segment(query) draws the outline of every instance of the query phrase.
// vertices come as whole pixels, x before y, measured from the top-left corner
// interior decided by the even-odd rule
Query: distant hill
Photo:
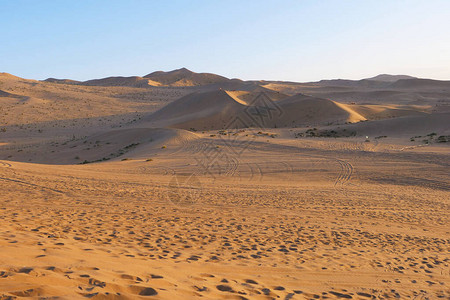
[[[407,75],[395,75],[385,74],[381,74],[374,77],[368,78],[366,80],[380,81],[387,82],[393,82],[397,81],[401,79],[416,79],[416,77],[414,77]]]
[[[180,87],[188,87],[203,86],[219,84],[225,84],[237,81],[219,75],[208,73],[196,73],[184,68],[166,72],[162,71],[157,71],[144,76],[145,77],[133,76],[125,77],[117,76],[88,80],[83,82],[67,79],[48,78],[43,82],[48,82],[64,84],[70,84],[94,86],[116,86],[139,87],[165,86]]]
[[[81,82],[79,81],[67,79],[60,79],[52,78],[48,78],[42,81],[47,82],[55,83],[66,84],[80,84]]]
[[[161,71],[157,71],[149,74],[143,77],[166,86],[193,86],[208,85],[212,84],[226,82],[231,80],[219,75],[208,73],[196,73],[184,68],[179,69],[167,72]]]
[[[407,75],[399,75],[381,74],[370,78],[358,80],[339,79],[323,80],[316,82],[300,83],[294,82],[272,81],[246,81],[238,79],[231,79],[218,75],[210,73],[197,73],[184,68],[171,71],[158,71],[148,74],[143,77],[137,76],[131,76],[127,77],[117,76],[98,79],[94,79],[81,82],[77,80],[49,78],[42,81],[52,83],[95,86],[118,86],[143,88],[148,87],[184,87],[201,88],[202,91],[213,91],[218,89],[244,91],[252,91],[263,86],[270,86],[270,84],[282,85],[291,88],[296,86],[309,87],[319,87],[321,92],[329,91],[334,92],[338,91],[343,92],[352,90],[357,91],[368,89],[393,90],[416,89],[420,88],[450,90],[450,81],[446,81],[418,78]],[[0,77],[21,79],[21,78],[5,73],[0,73]],[[268,93],[268,88],[263,91]]]
[[[395,82],[390,85],[391,88],[439,88],[443,89],[450,90],[450,81],[446,81],[427,79],[423,79],[416,78],[412,79],[401,79]]]
[[[389,85],[391,83],[389,82],[380,81],[374,80],[365,79],[359,80],[354,80],[338,79],[334,79],[332,80],[322,80],[314,84],[316,84],[322,86],[326,86],[347,87],[353,87],[374,88],[383,88]]]
[[[138,76],[124,77],[117,76],[115,77],[110,77],[99,79],[89,80],[82,83],[82,85],[97,86],[116,86],[139,87],[160,86],[161,84],[152,81]]]
[[[321,86],[327,86],[351,88],[361,88],[384,89],[394,89],[401,88],[399,89],[410,88],[437,88],[450,89],[450,81],[445,81],[429,79],[425,79],[417,78],[406,75],[393,75],[383,74],[371,78],[359,80],[334,79],[332,80],[322,80],[318,82],[312,83]]]

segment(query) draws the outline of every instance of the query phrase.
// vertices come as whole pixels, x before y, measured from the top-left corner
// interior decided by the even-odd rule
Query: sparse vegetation
[[[450,142],[450,135],[446,135],[448,136],[439,136],[436,141],[439,143],[445,143]]]
[[[272,138],[274,138],[278,135],[273,133],[263,132],[259,131],[257,134],[259,135],[268,136]]]
[[[107,161],[113,158],[118,157],[126,153],[139,145],[141,143],[132,143],[119,150],[115,153],[112,153],[108,156],[110,157],[103,157],[103,158],[91,161],[85,160],[81,163],[79,164],[86,164],[98,162]],[[85,144],[88,141],[84,141]],[[89,148],[84,149],[87,150],[91,148]]]
[[[450,136],[440,135],[442,136],[436,137],[438,133],[433,132],[426,135],[427,136],[422,136],[418,135],[410,138],[411,143],[412,142],[414,142],[419,138],[425,138],[421,140],[421,142],[427,145],[434,143],[445,143],[450,141]]]
[[[302,137],[331,137],[335,138],[342,137],[349,137],[356,136],[356,131],[348,131],[345,129],[339,132],[335,130],[319,130],[316,128],[311,128],[313,129],[308,129],[304,132],[293,133],[295,138]]]

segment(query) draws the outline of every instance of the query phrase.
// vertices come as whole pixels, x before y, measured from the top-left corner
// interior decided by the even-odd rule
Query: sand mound
[[[444,81],[428,79],[424,79],[411,77],[404,75],[395,76],[389,75],[381,75],[373,78],[358,80],[346,80],[342,79],[324,80],[314,83],[320,86],[338,86],[342,87],[363,88],[403,89],[417,89],[421,88],[430,89],[436,88],[449,89],[450,87],[450,81]]]
[[[79,81],[68,79],[62,79],[52,78],[48,78],[42,81],[47,82],[53,83],[66,84],[81,84],[81,82]]]
[[[394,82],[403,79],[415,79],[417,78],[407,75],[395,75],[385,74],[381,74],[370,78],[367,78],[367,80],[381,81],[386,82]]]
[[[166,72],[160,71],[154,72],[143,77],[136,76],[126,77],[121,77],[121,76],[90,80],[80,83],[81,85],[98,86],[119,86],[138,87],[161,86],[186,87],[210,85],[213,84],[226,82],[230,79],[217,75],[208,73],[196,73],[183,68],[182,69]],[[58,80],[47,80],[53,82],[60,81]]]
[[[217,90],[211,92],[190,94],[170,104],[148,117],[147,121],[153,122],[152,126],[168,126],[176,128],[203,130],[210,130],[228,128],[232,126],[236,128],[253,127],[293,127],[301,125],[309,125],[332,124],[350,122],[356,122],[367,119],[347,106],[325,99],[315,98],[300,94],[283,100],[273,101],[267,93],[261,92],[257,94],[246,91],[233,91]],[[240,124],[235,124],[236,119]]]
[[[354,111],[362,115],[369,120],[375,120],[393,118],[409,116],[414,116],[425,115],[427,110],[429,110],[429,107],[424,107],[409,105],[402,106],[398,105],[346,105]]]
[[[288,96],[279,92],[268,90],[264,88],[260,87],[250,91],[236,90],[229,91],[231,90],[226,90],[226,93],[236,101],[242,104],[249,106],[253,105],[253,103],[258,97],[261,93],[263,93],[268,96],[271,100],[272,101],[278,101],[287,98]]]
[[[171,86],[195,86],[212,84],[216,83],[229,81],[229,79],[225,77],[214,74],[208,73],[196,73],[184,68],[179,69],[167,72],[161,71],[153,72],[143,77],[149,79],[162,85]]]
[[[391,83],[377,80],[367,80],[369,79],[356,80],[332,79],[334,80],[322,80],[314,84],[321,86],[345,87],[360,88],[384,88],[386,87]]]
[[[153,122],[176,128],[191,129],[191,128],[200,129],[213,129],[222,128],[232,121],[233,118],[244,110],[246,106],[241,101],[237,101],[224,90],[217,90],[217,91],[201,93],[194,93],[181,98],[151,115],[147,120]]]
[[[415,136],[422,135],[426,135],[434,132],[438,135],[450,135],[450,127],[448,121],[450,118],[450,113],[437,113],[414,116],[408,116],[390,119],[372,121],[355,124],[341,126],[341,129],[345,129],[348,131],[356,131],[357,135],[377,136],[400,137],[405,137],[409,138]]]
[[[450,89],[450,81],[444,81],[428,79],[421,79],[418,78],[414,79],[402,79],[395,82],[390,85],[390,88],[405,88],[409,89],[426,88],[435,88]]]
[[[107,161],[119,161],[125,159],[148,158],[154,153],[161,151],[162,147],[165,146],[173,148],[181,145],[185,142],[197,138],[194,133],[182,130],[163,128],[126,128],[128,129],[113,130],[93,135],[84,139],[73,140],[60,144],[51,155],[42,156],[32,161],[36,163],[57,164],[80,164],[95,163]],[[16,161],[28,161],[25,156],[22,160],[19,154],[14,157]]]
[[[301,94],[299,94],[277,102],[282,111],[282,116],[278,119],[282,124],[276,124],[277,126],[288,127],[294,125],[313,125],[339,123],[364,121],[365,118],[347,106],[331,100],[312,97]]]
[[[137,76],[127,77],[123,77],[117,76],[119,77],[111,77],[100,79],[89,80],[82,83],[83,85],[96,86],[119,86],[136,87],[140,87],[157,86],[161,85],[160,83]]]

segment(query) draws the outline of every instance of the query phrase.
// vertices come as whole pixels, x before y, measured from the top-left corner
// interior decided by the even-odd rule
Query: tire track
[[[29,186],[34,188],[38,188],[60,194],[64,194],[66,193],[60,190],[56,189],[55,189],[40,185],[32,183],[31,182],[22,180],[4,177],[0,177],[0,180],[10,182],[17,183],[23,185]],[[0,161],[0,167],[4,167],[5,168],[10,169],[12,170],[7,172],[17,173],[12,168],[12,165],[9,163],[5,163],[7,162]]]
[[[260,181],[262,180],[264,175],[262,174],[264,174],[261,168],[258,163],[253,163],[255,164],[259,174],[259,181]]]
[[[246,164],[250,170],[250,175],[249,180],[252,181],[254,177],[254,171],[251,165],[251,163],[246,163]]]
[[[287,167],[285,168],[289,171],[287,172],[293,174],[293,166],[289,163],[285,161],[280,162]]]
[[[0,177],[0,180],[12,182],[37,188],[39,188],[57,193],[61,194],[65,194],[63,191],[47,187],[32,183],[25,181],[14,179],[2,177]]]
[[[350,162],[340,159],[335,160],[339,163],[340,167],[340,172],[334,184],[335,187],[339,185],[342,187],[350,181],[352,177],[354,170],[353,166]]]

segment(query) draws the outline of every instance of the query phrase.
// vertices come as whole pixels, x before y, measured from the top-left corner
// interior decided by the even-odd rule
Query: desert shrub
[[[437,138],[437,142],[439,143],[443,143],[450,142],[450,136],[440,136]]]

